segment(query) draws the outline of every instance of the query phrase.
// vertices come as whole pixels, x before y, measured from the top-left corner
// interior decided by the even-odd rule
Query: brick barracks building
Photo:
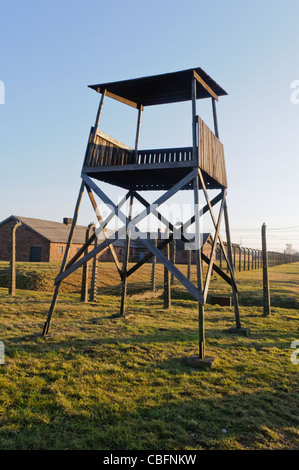
[[[23,224],[16,229],[16,261],[31,262],[61,262],[63,258],[72,221],[72,219],[64,218],[62,223],[24,217],[14,216],[12,215],[0,223],[0,261],[8,261],[10,257],[11,228],[17,221]],[[73,257],[82,246],[84,246],[87,226],[76,226],[70,251],[69,258]],[[144,245],[139,241],[131,240],[130,249],[130,262],[138,262],[148,252]],[[187,264],[188,260],[188,252],[185,248],[184,243],[176,239],[176,264]],[[203,233],[203,252],[208,256],[210,255],[212,239],[211,234]],[[125,240],[120,239],[112,242],[119,260],[122,261],[124,250],[124,244]],[[113,261],[109,248],[106,248],[99,256],[99,261]],[[194,252],[192,252],[192,263],[195,262]]]

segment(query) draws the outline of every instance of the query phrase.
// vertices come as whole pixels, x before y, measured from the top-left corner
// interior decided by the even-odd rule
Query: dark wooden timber
[[[170,255],[172,263],[175,264],[176,262],[176,239],[174,238],[170,245]],[[174,284],[174,277],[172,273],[171,275],[171,286],[175,285]]]
[[[265,222],[262,226],[262,255],[263,277],[263,315],[266,316],[270,315],[271,312],[270,297],[269,276],[268,271],[268,255],[267,251],[266,230],[266,225]]]
[[[209,200],[208,194],[206,188],[204,180],[202,173],[200,169],[198,169],[199,178],[201,182],[203,191],[208,205],[210,213],[214,226],[217,231],[216,243],[219,239],[220,246],[226,260],[228,269],[231,275],[233,283],[234,283],[236,291],[238,291],[237,284],[235,278],[234,271],[230,261],[228,258],[224,244],[220,235],[219,230],[217,230],[218,225],[220,230],[221,217],[217,225],[216,221],[211,204]],[[226,189],[223,189],[222,194],[223,202],[226,196]]]
[[[213,268],[214,261],[216,253],[219,234],[221,224],[221,220],[223,212],[224,202],[224,196],[223,198],[219,212],[218,219],[218,220],[216,224],[216,229],[213,242],[212,247],[210,258],[210,264],[209,264],[207,273],[205,281],[204,291],[203,293],[205,302],[207,298],[210,281]]]
[[[227,204],[226,199],[226,195],[225,193],[224,200],[225,198],[224,205],[224,211],[225,225],[227,245],[228,254],[229,262],[231,267],[230,268],[232,278],[233,280],[234,272],[232,252],[232,248],[230,234],[229,221]],[[233,302],[235,313],[236,326],[239,330],[241,327],[241,323],[239,309],[238,291],[236,283],[235,279],[232,286]]]
[[[11,233],[10,255],[10,269],[9,286],[9,290],[8,288],[9,295],[14,296],[16,292],[16,232],[17,228],[21,226],[23,224],[19,221],[18,221],[12,226]]]
[[[140,105],[138,111],[137,127],[136,131],[135,146],[135,163],[138,163],[138,154],[139,136],[140,132],[141,116],[142,108]]]
[[[171,288],[170,277],[170,273],[166,266],[164,266],[164,306],[163,304],[164,309],[169,309],[171,305]],[[164,249],[164,254],[168,261],[170,260],[170,244],[167,244]]]
[[[86,189],[90,200],[96,215],[97,219],[100,224],[102,224],[103,220],[101,215],[99,211],[99,209],[92,192],[88,185],[86,185]],[[109,249],[117,269],[120,276],[120,278],[122,273],[121,271],[121,267],[119,262],[114,248],[113,245],[109,245]],[[109,238],[106,226],[103,226],[102,230],[104,235],[105,239]],[[99,234],[97,231],[97,236],[99,236]]]
[[[218,101],[218,97],[217,95],[207,84],[198,74],[195,70],[194,72],[194,76],[198,83],[200,83],[205,90],[210,94],[212,98]]]
[[[214,98],[212,98],[212,106],[213,114],[214,128],[214,132],[217,138],[219,139],[219,136],[218,121],[216,107],[216,103]]]
[[[192,252],[190,249],[188,252],[188,258],[187,273],[187,277],[190,282],[191,279],[191,274],[192,258]]]
[[[152,256],[152,264],[151,281],[151,285],[152,291],[155,291],[156,289],[156,257],[154,256]],[[155,247],[157,247],[157,240],[154,241]]]
[[[82,274],[81,293],[81,301],[83,302],[87,302],[88,300],[89,286],[89,265],[87,261],[83,266]],[[94,229],[94,224],[89,224],[88,228],[86,230],[85,240],[85,244],[86,248],[84,254],[86,255],[88,252],[88,241],[91,236],[92,229],[93,231]]]
[[[195,227],[195,257],[197,276],[197,288],[199,292],[203,293],[202,276],[202,269],[200,239],[200,217],[199,194],[199,177],[198,171],[193,181],[194,211],[195,219],[194,223]],[[192,124],[193,146],[193,159],[199,158],[197,143],[197,127],[198,117],[196,113],[196,102],[197,98],[196,89],[196,78],[192,78]],[[199,335],[199,359],[205,359],[205,338],[204,315],[204,293],[203,296],[203,302],[198,302],[198,313]],[[198,145],[200,146],[200,141],[198,141]]]
[[[60,273],[55,280],[55,285],[59,283],[95,255],[107,247],[116,239],[120,238],[125,234],[126,226],[115,232],[114,236],[113,236],[101,243],[94,249],[63,272]],[[193,170],[185,177],[150,205],[148,207],[132,220],[132,226],[140,221],[145,217],[150,214],[152,207],[157,207],[166,201],[175,194],[190,181],[193,180],[197,172]],[[119,206],[116,206],[111,200],[88,176],[83,174],[82,179],[104,202],[114,209],[112,216],[120,217],[123,222],[127,225],[127,217],[120,211]],[[143,243],[149,248],[147,241],[142,239]],[[201,300],[202,296],[196,294]],[[126,197],[131,194],[130,190]],[[135,226],[135,229],[138,233],[139,231]],[[150,251],[154,252],[151,247]],[[157,258],[161,260],[157,254]],[[191,286],[191,290],[194,291]]]
[[[64,256],[61,266],[60,271],[61,275],[64,272],[68,257],[70,248],[73,238],[75,228],[77,221],[80,206],[84,190],[85,185],[82,180],[80,187],[72,221],[72,223]],[[55,309],[56,304],[61,282],[55,283],[55,288],[52,300],[50,307],[45,324],[44,323],[43,334],[44,336],[48,334],[50,327],[53,313]]]
[[[130,201],[129,214],[128,219],[128,223],[126,231],[126,241],[124,251],[123,261],[122,276],[122,293],[121,298],[120,315],[124,316],[125,314],[125,303],[127,292],[127,276],[129,256],[130,244],[130,239],[131,235],[130,226],[129,226],[132,219],[133,204],[134,200],[134,196],[132,195],[131,194]]]
[[[98,258],[96,255],[93,259],[92,270],[91,283],[90,292],[90,296],[89,300],[94,303],[97,299],[98,287]],[[97,238],[96,238],[94,243],[96,248],[97,245]]]

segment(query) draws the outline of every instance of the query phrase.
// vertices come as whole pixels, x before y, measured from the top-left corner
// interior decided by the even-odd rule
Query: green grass
[[[270,268],[270,282],[272,290],[272,316],[262,317],[261,270],[238,274],[240,290],[242,324],[250,329],[250,337],[231,335],[227,331],[234,323],[234,309],[206,305],[206,341],[207,355],[217,357],[216,367],[209,371],[199,371],[185,365],[184,359],[197,352],[198,331],[196,303],[176,284],[173,293],[172,308],[168,311],[163,310],[161,298],[148,298],[138,295],[148,272],[131,279],[127,309],[129,316],[123,319],[113,317],[119,308],[119,298],[115,295],[100,295],[97,303],[81,304],[77,293],[63,292],[59,297],[50,335],[45,339],[40,335],[51,300],[51,292],[19,290],[14,298],[8,297],[6,288],[0,288],[0,339],[6,343],[6,363],[0,367],[0,449],[143,449],[147,450],[202,449],[299,449],[299,407],[298,378],[299,366],[291,363],[291,342],[299,339],[298,318],[299,264]],[[211,287],[213,294],[228,294],[227,285],[213,276]],[[117,279],[113,293],[117,292]]]

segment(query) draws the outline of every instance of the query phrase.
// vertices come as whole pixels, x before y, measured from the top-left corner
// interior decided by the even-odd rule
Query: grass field
[[[261,270],[242,273],[238,275],[243,326],[250,327],[250,337],[241,337],[227,333],[228,328],[234,325],[234,313],[232,308],[206,305],[206,340],[207,354],[218,358],[216,367],[209,371],[198,371],[185,365],[184,358],[196,353],[198,336],[196,303],[176,284],[173,290],[172,308],[168,311],[162,310],[162,298],[149,298],[139,293],[146,280],[149,287],[149,265],[130,281],[127,312],[131,314],[126,319],[114,318],[119,309],[118,280],[106,273],[102,280],[101,291],[97,303],[81,304],[77,292],[63,292],[59,298],[50,336],[45,339],[40,335],[51,300],[51,292],[19,290],[14,298],[8,297],[6,288],[0,288],[0,340],[5,342],[6,362],[0,368],[0,449],[144,449],[148,450],[201,449],[299,449],[299,406],[298,379],[299,365],[292,364],[290,344],[299,339],[299,264],[270,268],[270,283],[272,291],[272,316],[262,317]],[[228,293],[227,285],[214,276],[211,283],[211,293]],[[162,284],[162,271],[157,284]]]

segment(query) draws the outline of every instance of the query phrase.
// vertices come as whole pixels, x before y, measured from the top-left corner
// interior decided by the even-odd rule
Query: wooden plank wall
[[[84,164],[84,166],[93,167],[109,166],[120,165],[125,165],[135,163],[135,155],[133,150],[129,147],[125,145],[113,138],[107,135],[102,132],[98,131],[94,144],[92,144],[90,139],[89,142],[87,152]]]
[[[209,175],[218,182],[225,187],[227,187],[227,182],[225,162],[223,145],[219,140],[199,116],[198,118],[198,166]]]

